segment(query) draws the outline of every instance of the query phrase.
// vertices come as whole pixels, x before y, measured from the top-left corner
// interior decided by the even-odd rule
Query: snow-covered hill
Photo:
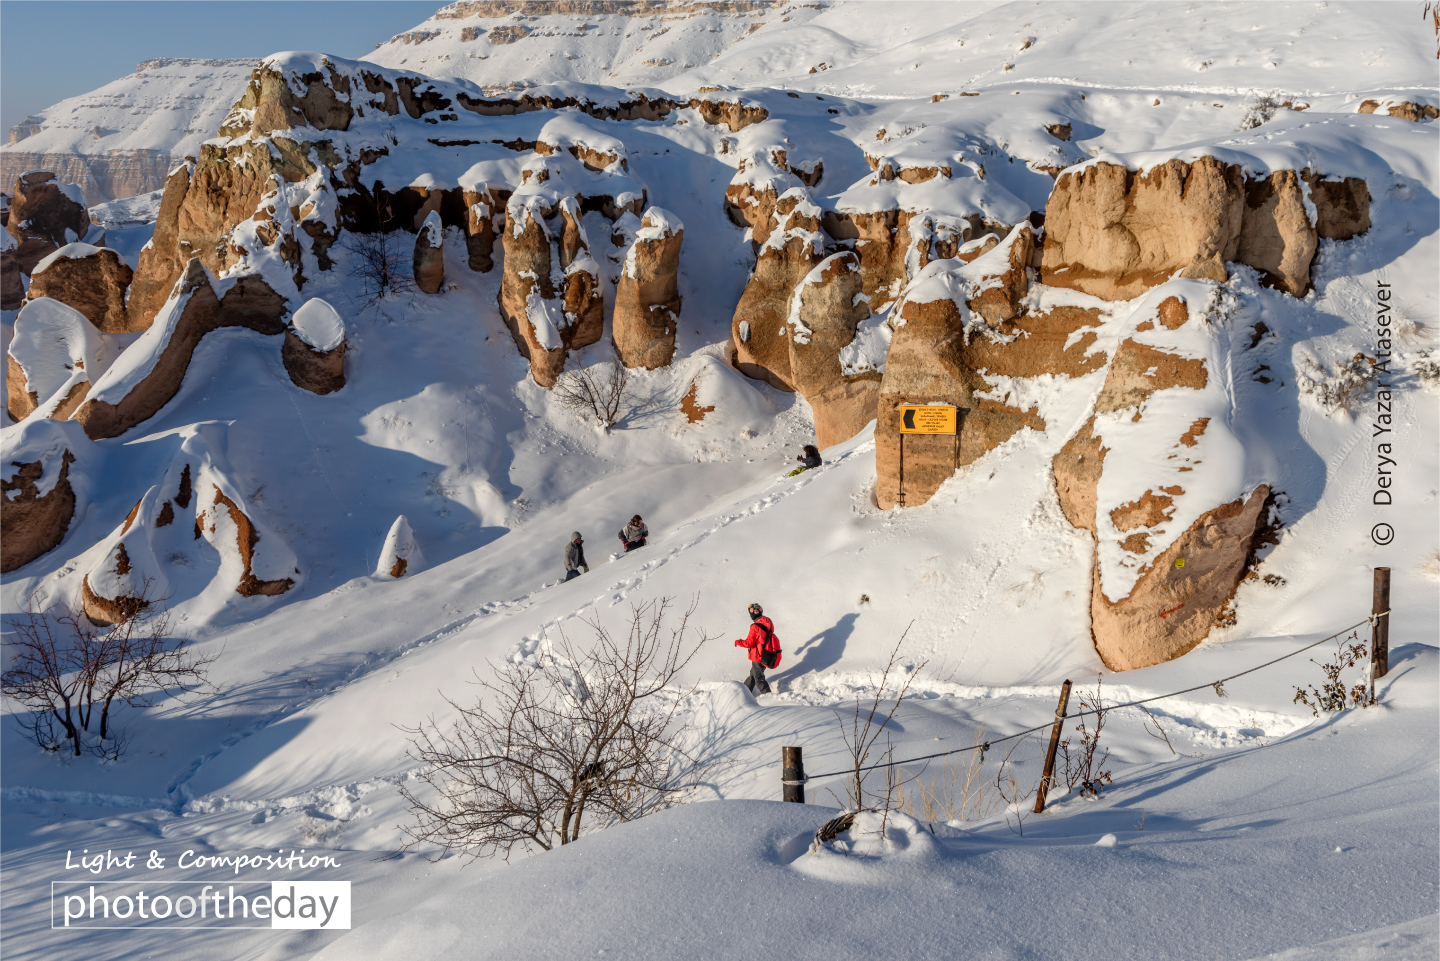
[[[242,90],[256,62],[249,60],[162,58],[141,62],[134,73],[84,95],[63,100],[11,129],[6,146],[0,146],[0,180],[8,191],[18,175],[29,170],[53,170],[61,180],[81,184],[90,203],[99,204],[161,189],[167,172],[185,156],[197,154],[200,143],[212,136]]]
[[[1408,4],[526,4],[456,3],[358,63],[311,53],[279,53],[211,119],[205,152],[157,195],[102,207],[116,250],[134,270],[124,330],[98,331],[60,304],[4,318],[11,362],[50,410],[84,386],[85,415],[5,425],[7,508],[70,488],[76,507],[54,546],[6,574],[2,605],[12,621],[33,596],[78,605],[145,573],[162,577],[176,632],[213,660],[205,694],[116,712],[131,747],[118,762],[42,752],[4,717],[0,833],[7,957],[183,958],[892,957],[1418,961],[1440,950],[1436,759],[1440,754],[1440,380],[1440,176],[1433,40]],[[562,636],[588,646],[592,621],[622,629],[633,603],[695,599],[694,623],[715,636],[683,671],[685,741],[711,764],[697,802],[507,865],[396,851],[412,818],[399,792],[420,773],[406,729],[453,720],[497,664],[535,665]],[[913,695],[886,731],[896,758],[924,757],[1049,723],[1062,680],[1108,701],[1185,693],[1107,716],[1110,784],[1095,799],[1057,789],[1038,817],[998,801],[999,745],[979,757],[974,809],[865,820],[829,848],[809,844],[836,809],[846,755],[835,717],[867,696],[899,638]],[[181,854],[258,854],[295,848],[336,858],[341,867],[282,875],[353,882],[352,932],[53,929],[51,881],[275,881],[275,871],[174,867]],[[1201,566],[1203,516],[1264,500],[1270,544],[1231,536],[1238,586],[1189,653],[1132,671],[1111,671],[1096,644],[1095,613],[1150,572]],[[673,283],[673,362],[635,370],[616,426],[603,431],[536,381],[579,322],[570,290],[599,298],[599,340],[559,352],[569,371],[610,363],[622,283],[663,274],[640,243],[683,232]],[[1377,707],[1317,718],[1294,694],[1322,680],[1332,643],[1221,685],[1213,683],[1365,621],[1374,566],[1391,567],[1390,666]],[[877,404],[924,391],[919,371],[966,400],[976,418],[944,454],[929,502],[884,510],[894,437]],[[355,271],[390,215],[393,263],[434,276],[438,234],[443,283],[374,300]],[[786,651],[771,695],[747,695],[741,637],[749,603],[762,602]],[[837,393],[871,391],[869,412],[812,472],[788,475]],[[1096,449],[1087,528],[1059,465],[1088,437]],[[804,746],[810,805],[777,804],[783,745]],[[293,363],[343,345],[339,390],[306,388]],[[167,869],[71,869],[66,858],[108,850],[166,859]],[[1024,789],[1038,782],[1043,743],[1030,737],[1009,761]],[[964,755],[910,767],[931,787],[965,779]],[[647,547],[621,555],[615,533],[636,512],[650,527]],[[565,543],[583,533],[590,571],[562,582]],[[1389,358],[1384,394],[1356,383],[1382,349]],[[1156,603],[1135,615],[1140,634],[1175,612]],[[99,254],[72,244],[35,271]],[[137,396],[133,421],[90,417]],[[805,381],[821,358],[837,384]]]
[[[618,86],[641,85],[688,93],[706,85],[766,86],[880,100],[954,94],[992,83],[1073,83],[1093,90],[1208,93],[1226,98],[1280,93],[1281,97],[1338,95],[1347,100],[1376,91],[1434,94],[1433,40],[1422,18],[1400,5],[1220,2],[1197,8],[1178,3],[988,2],[932,3],[921,0],[718,3],[529,3],[518,1],[450,3],[420,25],[381,44],[365,59],[502,91],[567,80]]]

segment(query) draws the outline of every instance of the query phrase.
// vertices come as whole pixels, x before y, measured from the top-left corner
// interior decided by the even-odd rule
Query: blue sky
[[[318,50],[353,59],[374,49],[374,45],[423,21],[444,4],[444,0],[167,0],[0,0],[0,129],[6,130],[29,114],[133,72],[138,61],[157,57],[256,58],[281,50]]]

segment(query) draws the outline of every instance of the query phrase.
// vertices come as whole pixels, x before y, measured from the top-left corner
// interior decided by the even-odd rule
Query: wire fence
[[[1114,705],[1062,715],[1065,720],[1069,720],[1142,705],[1209,688],[1215,689],[1218,694],[1225,683],[1258,671],[1337,639],[1367,624],[1374,625],[1377,619],[1390,613],[1389,609],[1374,614],[1333,634],[1263,663],[1231,675],[1176,691]],[[978,744],[901,760],[888,760],[862,767],[805,776],[805,782],[840,776],[854,776],[878,769],[905,765],[975,751],[987,752],[995,745],[1026,736],[1050,728],[1061,716],[1057,716],[1039,725]]]

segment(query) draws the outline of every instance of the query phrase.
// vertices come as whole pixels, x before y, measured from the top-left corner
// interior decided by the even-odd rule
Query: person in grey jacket
[[[583,538],[579,532],[573,532],[572,537],[565,550],[566,581],[579,576],[582,570],[588,573],[589,569],[583,551]]]
[[[645,546],[648,535],[648,530],[641,517],[637,513],[619,534],[620,539],[626,553],[636,548]]]

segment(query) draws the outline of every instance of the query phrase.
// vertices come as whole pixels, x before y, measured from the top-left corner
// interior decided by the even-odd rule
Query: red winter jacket
[[[749,660],[753,662],[762,662],[761,652],[765,650],[776,652],[776,664],[778,668],[780,645],[774,633],[773,622],[768,617],[762,616],[753,622],[747,637],[734,642],[734,646],[749,648]]]

